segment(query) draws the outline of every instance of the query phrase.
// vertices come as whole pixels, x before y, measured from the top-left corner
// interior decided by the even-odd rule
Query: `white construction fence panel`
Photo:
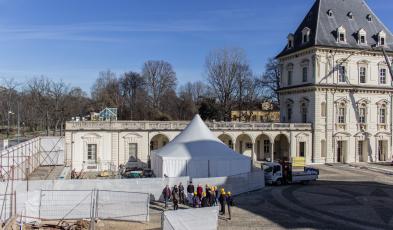
[[[264,176],[264,172],[261,170],[232,176],[224,177],[199,178],[193,178],[192,181],[194,185],[200,184],[204,186],[207,184],[212,185],[219,187],[225,188],[226,191],[231,191],[232,195],[237,195],[243,193],[257,190],[262,189],[265,185]]]
[[[88,219],[94,217],[100,219],[105,219],[131,221],[149,221],[149,194],[145,193],[137,193],[118,191],[94,190],[44,190],[40,191],[33,191],[21,193],[16,197],[18,201],[17,204],[18,207],[16,213],[23,217],[22,221],[27,222],[45,220],[49,220]]]
[[[165,230],[215,230],[218,228],[218,216],[219,210],[218,205],[214,207],[189,209],[184,209],[173,211],[164,211],[162,219],[162,229]]]
[[[88,191],[78,191],[56,190],[42,190],[39,211],[39,218],[46,220],[69,219],[90,218],[92,210],[92,204],[94,195],[92,190]]]
[[[42,166],[63,165],[64,165],[64,138],[62,137],[40,137],[40,165]]]
[[[111,191],[99,190],[98,193],[97,212],[97,216],[101,219],[123,220],[130,221],[140,221],[145,222],[149,221],[149,194],[143,193],[121,192],[115,191]]]
[[[0,206],[1,204],[0,211],[0,220],[4,222],[5,220],[9,219],[12,215],[12,206],[11,202],[12,198],[11,194],[6,194],[2,193],[4,194],[0,194]]]

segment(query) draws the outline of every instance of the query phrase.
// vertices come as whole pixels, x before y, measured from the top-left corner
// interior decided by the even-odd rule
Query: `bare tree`
[[[174,91],[176,86],[177,81],[176,74],[171,65],[171,64],[165,61],[147,61],[144,65],[142,71],[142,75],[146,81],[146,85],[148,96],[150,97],[150,101],[151,105],[154,110],[160,110],[164,107],[161,102],[164,95],[171,91]]]
[[[265,67],[265,71],[260,81],[259,80],[260,86],[263,90],[263,94],[266,98],[279,105],[279,98],[278,91],[280,87],[280,80],[281,74],[278,61],[274,59],[269,59]]]
[[[206,59],[206,66],[207,80],[214,96],[218,99],[220,105],[221,117],[222,119],[227,121],[231,119],[231,112],[235,101],[243,92],[241,83],[250,75],[250,69],[243,50],[239,49],[219,49],[210,53]]]
[[[115,73],[109,70],[105,71],[99,72],[99,76],[93,86],[91,92],[92,99],[96,102],[98,109],[102,109],[106,107],[114,107],[119,108],[122,103],[122,98],[120,94],[119,86],[119,82],[117,78]]]
[[[137,116],[136,112],[137,110],[137,105],[141,106],[143,105],[136,100],[145,94],[143,92],[145,89],[145,79],[138,73],[134,72],[130,72],[124,73],[124,74],[120,80],[120,86],[121,94],[126,102],[127,104],[128,109],[130,112],[130,119],[133,120],[137,118],[138,117],[139,118],[142,116]]]

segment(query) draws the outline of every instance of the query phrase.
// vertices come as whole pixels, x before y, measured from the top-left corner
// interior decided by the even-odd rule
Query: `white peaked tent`
[[[251,168],[251,159],[236,152],[229,148],[212,133],[202,120],[199,115],[196,115],[186,128],[173,140],[163,147],[153,152],[151,158],[152,167],[157,177],[172,177],[189,176],[193,178],[215,177],[235,175],[250,172]]]

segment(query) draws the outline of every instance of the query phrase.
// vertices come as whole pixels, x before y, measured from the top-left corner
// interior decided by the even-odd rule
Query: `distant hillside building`
[[[269,102],[265,102],[261,103],[261,108],[257,109],[249,110],[241,110],[243,111],[235,110],[231,111],[231,117],[232,121],[253,122],[279,122],[280,120],[280,112],[278,108],[273,103]]]
[[[392,159],[392,107],[393,88],[388,66],[381,51],[372,47],[383,47],[391,58],[393,54],[393,37],[391,32],[380,20],[363,0],[317,0],[295,32],[288,35],[286,48],[276,57],[280,62],[282,76],[281,81],[280,98],[281,122],[309,122],[313,124],[313,162],[367,162],[386,161]]]
[[[100,113],[95,112],[91,112],[90,115],[90,120],[93,121],[117,121],[117,116],[118,118],[117,112],[117,108],[106,108],[99,112]]]

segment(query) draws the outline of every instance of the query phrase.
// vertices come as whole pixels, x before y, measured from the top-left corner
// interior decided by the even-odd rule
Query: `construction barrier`
[[[216,230],[218,227],[218,206],[213,207],[203,208],[190,209],[186,209],[173,211],[167,211],[163,212],[162,217],[162,229],[165,230],[185,230],[183,229],[192,230],[201,230],[199,229],[208,230]]]
[[[4,181],[7,180],[24,180],[28,174],[32,172],[40,166],[64,165],[64,137],[38,137],[8,148],[0,152],[0,180]]]
[[[264,176],[264,172],[261,170],[257,171],[248,173],[225,177],[203,178],[193,178],[192,181],[194,185],[202,184],[203,186],[208,185],[214,185],[218,187],[223,187],[227,191],[231,191],[232,194],[235,195],[260,189],[265,186]]]

